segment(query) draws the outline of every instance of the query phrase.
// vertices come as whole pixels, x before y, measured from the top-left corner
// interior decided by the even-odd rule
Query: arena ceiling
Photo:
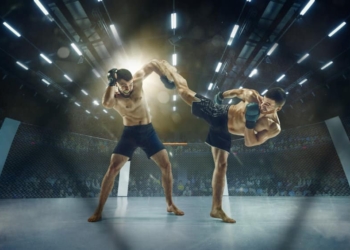
[[[177,53],[177,70],[186,78],[191,89],[201,94],[211,98],[219,91],[241,87],[255,89],[261,93],[270,87],[279,86],[288,91],[288,100],[280,115],[282,129],[316,123],[335,116],[349,115],[350,75],[350,31],[349,26],[350,2],[346,0],[316,0],[308,11],[302,16],[301,12],[310,0],[215,0],[196,1],[164,0],[143,1],[137,0],[122,1],[102,0],[40,0],[49,14],[44,14],[33,0],[2,0],[0,13],[2,24],[0,30],[1,107],[3,115],[29,123],[50,125],[54,124],[58,128],[95,135],[102,135],[98,131],[104,130],[115,139],[121,129],[121,119],[116,112],[109,110],[105,113],[101,104],[101,98],[106,86],[106,72],[113,67],[135,70],[154,58],[172,61],[172,54]],[[152,76],[144,84],[154,124],[163,139],[175,141],[194,140],[207,130],[207,125],[191,115],[190,108],[179,99],[173,100],[174,91],[165,89],[157,77]],[[235,24],[240,26],[230,46],[228,42]],[[176,13],[177,24],[176,29],[171,29],[171,13]],[[338,32],[329,37],[329,33],[344,22],[346,23]],[[4,21],[22,35],[17,36],[5,26]],[[71,45],[75,43],[83,55],[78,55]],[[268,52],[275,44],[279,44],[270,56]],[[304,61],[297,63],[305,54],[309,55]],[[117,35],[111,30],[111,24],[117,29]],[[52,63],[47,62],[40,54],[45,55]],[[249,77],[254,68],[258,74]],[[334,62],[328,67],[321,70],[328,62]],[[218,62],[223,63],[216,73]],[[212,89],[208,91],[209,83],[213,83]],[[24,69],[17,61],[29,69]],[[282,75],[286,76],[277,82]]]

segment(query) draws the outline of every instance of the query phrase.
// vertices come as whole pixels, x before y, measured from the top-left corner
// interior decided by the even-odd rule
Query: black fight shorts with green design
[[[192,114],[196,116],[205,120],[210,126],[210,128],[206,139],[206,143],[211,146],[230,152],[231,144],[231,135],[228,131],[227,122],[228,124],[228,111],[231,105],[220,105],[216,104],[211,100],[196,93],[195,97],[197,97],[201,101],[192,103]]]

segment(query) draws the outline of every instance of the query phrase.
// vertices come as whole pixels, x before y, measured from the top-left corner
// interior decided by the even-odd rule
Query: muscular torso
[[[151,123],[151,117],[148,109],[148,105],[146,101],[142,87],[142,83],[139,79],[139,81],[134,81],[133,90],[132,94],[126,98],[119,94],[119,92],[116,92],[115,96],[115,103],[113,108],[122,116],[124,125],[127,126],[143,125]]]
[[[228,114],[228,129],[231,134],[244,136],[245,124],[245,112],[246,106],[249,102],[242,101],[236,105],[232,105],[229,109]],[[272,113],[274,114],[262,114],[260,115],[258,120],[254,129],[257,133],[258,132],[268,129],[269,128],[265,125],[268,123],[259,121],[263,121],[262,118],[268,119],[270,124],[273,122],[280,124],[279,117],[278,119],[277,113]]]

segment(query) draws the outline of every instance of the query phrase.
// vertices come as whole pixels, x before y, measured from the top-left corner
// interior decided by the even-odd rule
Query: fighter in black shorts
[[[222,199],[225,183],[225,179],[227,167],[227,161],[231,145],[231,134],[244,136],[244,140],[245,146],[250,147],[260,145],[269,139],[278,135],[281,131],[279,119],[277,113],[282,107],[286,100],[286,94],[282,88],[272,88],[267,91],[265,96],[261,96],[257,91],[250,89],[234,89],[223,92],[219,92],[214,98],[214,102],[196,93],[189,88],[185,79],[177,73],[176,69],[163,60],[163,64],[169,71],[164,70],[168,79],[174,82],[181,97],[188,105],[192,106],[192,114],[203,119],[210,124],[210,129],[206,141],[211,147],[215,167],[212,180],[213,196],[212,208],[210,214],[212,217],[221,219],[225,222],[234,223],[235,220],[227,216],[222,209]],[[224,98],[232,98],[237,97],[241,99],[241,102],[235,105],[222,105]]]

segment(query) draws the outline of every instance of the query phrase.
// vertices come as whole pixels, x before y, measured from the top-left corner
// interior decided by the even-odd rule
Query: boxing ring
[[[209,184],[213,167],[209,147],[202,144],[170,144],[166,146],[169,153],[174,175],[173,198],[176,205],[186,213],[183,217],[167,213],[165,199],[159,184],[160,172],[153,162],[147,159],[143,151],[136,151],[131,162],[127,163],[116,180],[115,186],[105,206],[102,221],[88,224],[87,220],[98,204],[98,181],[107,169],[110,151],[116,142],[69,133],[59,133],[6,119],[0,131],[1,144],[0,207],[0,249],[191,249],[347,249],[350,244],[350,191],[348,179],[349,142],[346,128],[341,131],[336,119],[312,126],[287,131],[278,138],[274,138],[271,143],[255,149],[243,147],[241,141],[233,142],[232,153],[229,157],[226,188],[223,199],[223,210],[238,222],[232,225],[210,217],[211,200]]]

